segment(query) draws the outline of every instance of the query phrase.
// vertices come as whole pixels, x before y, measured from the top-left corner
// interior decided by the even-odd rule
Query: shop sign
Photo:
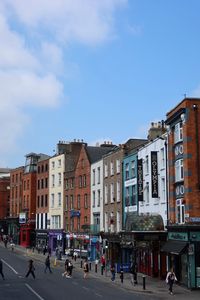
[[[171,240],[175,240],[188,241],[188,237],[187,233],[170,232],[168,234],[168,239]]]
[[[26,213],[20,213],[19,216],[19,223],[21,224],[25,224],[26,222]]]
[[[60,240],[58,241],[62,240],[62,234],[58,234],[57,236],[57,240]]]
[[[135,206],[129,206],[125,207],[125,213],[132,212],[137,212],[137,205],[133,205]]]
[[[157,152],[155,151],[151,151],[151,176],[152,192],[152,198],[158,198],[158,167],[157,156]]]
[[[142,159],[138,159],[137,164],[137,179],[138,195],[138,201],[143,201],[143,163]]]
[[[80,217],[80,211],[78,210],[71,210],[70,213],[70,217]]]

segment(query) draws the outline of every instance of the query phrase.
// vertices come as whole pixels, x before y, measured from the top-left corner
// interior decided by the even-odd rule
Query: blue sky
[[[31,152],[53,154],[59,140],[70,141],[74,139],[81,139],[93,145],[97,142],[108,140],[116,144],[122,143],[132,137],[146,138],[150,122],[165,119],[166,113],[182,100],[185,94],[189,97],[200,97],[200,20],[199,16],[200,0],[58,0],[1,0],[0,5],[0,117],[1,121],[0,136],[0,166],[13,168],[24,164],[26,154]]]

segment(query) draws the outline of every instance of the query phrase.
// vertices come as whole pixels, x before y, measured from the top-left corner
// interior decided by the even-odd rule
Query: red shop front
[[[31,247],[35,246],[35,224],[31,223],[29,224],[22,224],[20,227],[20,245],[24,247]]]

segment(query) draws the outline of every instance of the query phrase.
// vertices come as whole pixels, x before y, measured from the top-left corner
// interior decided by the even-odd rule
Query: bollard
[[[81,269],[83,266],[83,261],[81,259]]]
[[[146,281],[146,276],[145,275],[141,276],[143,277],[143,290],[147,289],[146,288],[146,284],[145,279]]]
[[[123,271],[123,269],[121,267],[120,274],[121,283],[123,283],[124,276]]]
[[[101,266],[101,275],[103,275],[103,272],[104,268],[105,267]]]
[[[89,264],[89,269],[91,272],[91,261]]]
[[[95,264],[95,271],[97,274],[97,264]]]

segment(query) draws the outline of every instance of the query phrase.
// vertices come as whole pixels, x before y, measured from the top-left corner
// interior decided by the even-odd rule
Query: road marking
[[[44,300],[44,298],[43,298],[34,290],[33,290],[29,284],[25,284],[28,289],[41,300]]]
[[[99,297],[103,297],[103,296],[97,293],[94,294]]]
[[[81,287],[87,291],[89,291],[89,288],[82,286],[84,287]]]
[[[14,273],[18,275],[19,273],[11,266],[4,260],[2,258],[3,263],[9,267]]]

